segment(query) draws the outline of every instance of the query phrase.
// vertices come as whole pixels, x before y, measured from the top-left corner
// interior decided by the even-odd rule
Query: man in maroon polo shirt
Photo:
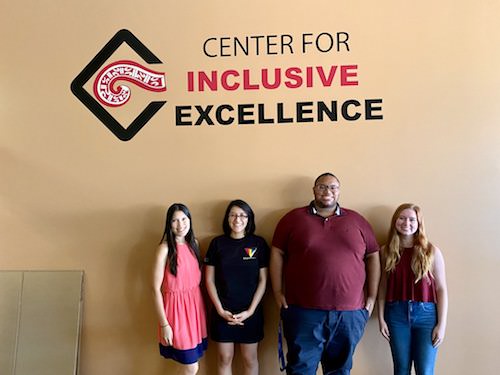
[[[281,311],[284,333],[288,346],[286,374],[315,375],[320,361],[325,374],[345,375],[350,374],[353,353],[374,307],[380,275],[379,247],[370,224],[357,212],[341,207],[338,203],[340,184],[336,176],[331,173],[324,173],[317,178],[313,186],[314,200],[307,206],[295,209],[286,214],[277,225],[272,242],[270,269],[273,292]]]

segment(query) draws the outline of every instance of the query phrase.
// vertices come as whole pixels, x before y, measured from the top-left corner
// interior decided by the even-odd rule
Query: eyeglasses
[[[329,185],[320,184],[316,185],[316,187],[319,191],[324,192],[328,190],[332,192],[335,192],[339,190],[339,186],[337,185]]]
[[[238,218],[242,220],[248,219],[248,215],[244,214],[229,214],[229,218],[233,220],[234,220]]]

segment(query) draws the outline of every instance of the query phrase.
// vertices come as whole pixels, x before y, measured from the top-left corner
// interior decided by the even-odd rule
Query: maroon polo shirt
[[[364,292],[364,286],[366,277],[365,264],[365,258],[367,254],[377,252],[379,248],[370,224],[359,214],[355,211],[343,208],[338,209],[336,215],[326,218],[316,215],[311,205],[292,210],[283,217],[278,224],[271,244],[284,252],[284,263],[283,268],[285,296],[288,304],[297,305],[301,307],[328,310],[353,310],[363,308],[365,303]]]

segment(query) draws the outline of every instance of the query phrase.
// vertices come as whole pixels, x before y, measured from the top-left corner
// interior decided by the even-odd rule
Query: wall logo
[[[168,90],[179,100],[187,94],[190,101],[172,105],[173,117],[168,125],[191,128],[249,126],[264,127],[277,126],[281,128],[303,126],[314,128],[321,124],[325,126],[354,123],[366,124],[384,120],[383,99],[377,95],[372,96],[370,87],[363,84],[367,78],[360,72],[366,64],[360,63],[350,56],[354,41],[347,31],[324,31],[319,33],[217,36],[206,36],[198,45],[199,54],[195,70],[186,70],[173,80]],[[124,29],[117,32],[112,38],[74,80],[71,85],[72,93],[117,137],[123,141],[131,140],[167,101],[158,101],[145,103],[146,108],[127,126],[122,125],[115,117],[141,111],[143,97],[128,106],[125,114],[116,109],[128,103],[132,93],[124,83],[133,83],[143,90],[157,93],[167,90],[165,74],[142,65],[163,63],[129,31]],[[125,60],[111,57],[124,42],[144,61]],[[295,56],[310,55],[309,61],[302,65],[296,63]],[[330,57],[322,63],[317,63],[317,57],[326,54]],[[246,61],[254,68],[241,68],[241,61]],[[215,65],[213,59],[224,59],[223,63]],[[200,97],[208,97],[209,101],[198,102]],[[296,95],[282,95],[292,90]],[[314,100],[304,99],[310,96],[318,98]]]
[[[125,105],[130,98],[131,94],[130,88],[124,85],[115,86],[118,80],[130,82],[146,90],[157,92],[166,91],[166,81],[164,73],[151,70],[132,60],[121,60],[113,62],[102,68],[105,63],[124,42],[131,48],[148,64],[162,64],[161,60],[156,56],[128,30],[123,29],[117,32],[111,39],[71,83],[71,91],[116,137],[123,141],[131,140],[167,101],[151,101],[136,118],[127,126],[122,126],[104,107],[117,107]],[[93,97],[83,86],[98,72],[93,85]]]

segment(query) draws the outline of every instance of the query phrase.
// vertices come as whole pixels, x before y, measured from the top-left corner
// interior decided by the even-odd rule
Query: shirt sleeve
[[[259,268],[264,268],[269,267],[269,263],[270,251],[269,246],[268,246],[266,241],[262,238],[260,238],[259,250],[258,257],[259,264]]]
[[[217,254],[217,238],[214,238],[210,243],[210,244],[204,259],[204,264],[208,265],[215,266],[216,262]]]
[[[376,252],[380,250],[380,247],[377,241],[373,230],[371,226],[367,220],[362,217],[361,218],[361,232],[363,237],[366,244],[366,254],[368,254]]]
[[[287,214],[279,221],[276,227],[273,237],[272,241],[272,245],[284,251],[287,249],[288,239],[289,235],[289,218],[290,214]]]

